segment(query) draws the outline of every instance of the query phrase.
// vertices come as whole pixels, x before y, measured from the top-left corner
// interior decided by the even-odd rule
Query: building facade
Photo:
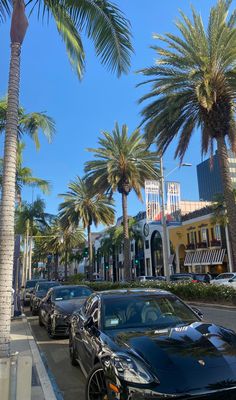
[[[223,186],[220,168],[220,161],[217,150],[211,160],[210,158],[204,161],[197,165],[197,173],[199,192],[199,198],[204,201],[213,201],[215,196],[223,193]],[[236,188],[236,156],[232,151],[228,151],[229,166],[233,187]]]

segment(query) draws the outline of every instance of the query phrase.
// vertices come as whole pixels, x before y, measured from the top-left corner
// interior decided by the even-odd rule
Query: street
[[[30,323],[34,336],[38,344],[41,353],[48,366],[49,369],[61,393],[64,400],[84,400],[85,379],[79,367],[74,367],[70,364],[68,348],[68,339],[59,339],[53,340],[48,338],[46,330],[38,326],[38,317],[31,317],[29,311],[25,311]],[[236,331],[236,309],[223,309],[212,307],[199,306],[203,313],[205,320],[211,322],[227,327]]]

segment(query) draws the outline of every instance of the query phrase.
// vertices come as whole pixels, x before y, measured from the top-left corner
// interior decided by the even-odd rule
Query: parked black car
[[[42,299],[39,308],[39,325],[41,326],[45,325],[47,329],[48,335],[52,338],[56,336],[68,336],[68,330],[70,317],[73,312],[81,306],[86,299],[93,291],[89,288],[85,286],[73,285],[69,286],[63,286],[52,288],[48,291],[47,295]]]
[[[35,279],[27,280],[25,286],[26,287],[22,286],[23,292],[22,298],[23,300],[23,305],[25,306],[30,304],[30,300],[31,296],[35,289],[36,285],[39,281],[43,281],[43,279],[41,279],[37,278],[39,279]]]
[[[161,400],[189,399],[194,400],[205,399],[209,400],[236,399],[236,334],[232,331],[212,324],[201,322],[199,310],[195,312],[177,297],[168,292],[160,290],[151,290],[133,289],[102,292],[91,295],[80,309],[74,313],[71,322],[69,334],[69,344],[70,356],[72,365],[79,364],[83,372],[87,375],[86,393],[85,400],[142,400],[146,399]]]
[[[53,287],[59,286],[61,285],[59,282],[55,281],[39,281],[41,282],[37,282],[34,292],[31,294],[30,305],[30,309],[32,313],[32,315],[37,315],[38,313],[39,308],[41,300],[45,297],[49,289]]]
[[[172,282],[185,281],[189,281],[197,283],[210,283],[210,281],[211,279],[209,274],[201,273],[178,273],[170,275],[170,281]]]

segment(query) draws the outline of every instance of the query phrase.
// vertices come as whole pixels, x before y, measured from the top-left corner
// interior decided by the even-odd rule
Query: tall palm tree
[[[69,191],[60,195],[64,198],[64,202],[59,205],[60,216],[63,226],[68,227],[77,227],[81,221],[83,226],[83,227],[87,229],[87,233],[89,256],[89,271],[90,279],[92,278],[93,268],[93,251],[91,235],[91,225],[93,224],[96,226],[100,224],[110,225],[114,223],[114,214],[113,201],[108,199],[105,195],[95,193],[91,185],[85,180],[78,177],[68,185]]]
[[[18,143],[17,154],[17,159],[16,182],[16,200],[20,205],[21,203],[21,194],[23,186],[35,187],[40,189],[44,194],[49,194],[50,190],[50,185],[48,181],[40,178],[34,177],[31,169],[22,165],[23,161],[23,154],[22,154],[25,147],[25,144],[21,142]],[[3,173],[3,160],[4,159],[0,158],[0,189],[2,185]]]
[[[58,266],[59,256],[63,257],[65,266],[64,275],[67,281],[68,270],[68,266],[69,258],[71,254],[72,250],[82,246],[85,242],[85,238],[84,234],[83,229],[77,226],[76,228],[70,226],[66,230],[61,222],[59,218],[56,218],[47,230],[43,234],[43,236],[38,235],[37,241],[41,244],[41,248],[44,253],[53,253],[56,259],[55,272],[56,278],[58,273]]]
[[[38,15],[48,18],[53,17],[60,35],[65,43],[70,62],[81,79],[83,73],[85,56],[80,33],[83,31],[94,42],[96,53],[103,64],[107,65],[110,70],[117,71],[118,75],[129,70],[130,56],[132,49],[130,38],[130,25],[117,6],[107,0],[78,0],[55,0],[51,1],[45,0],[31,0],[27,3],[33,12],[38,7]],[[8,89],[8,100],[5,141],[1,208],[0,217],[0,335],[0,357],[8,357],[10,350],[10,332],[11,288],[14,245],[15,176],[16,172],[16,166],[18,115],[20,72],[20,58],[21,48],[28,26],[28,22],[25,12],[25,0],[0,0],[0,17],[13,5],[13,10],[11,16],[11,28],[10,32],[11,48],[11,54]]]
[[[99,191],[111,193],[118,191],[122,196],[123,224],[124,246],[124,275],[126,280],[129,280],[131,276],[130,248],[127,207],[127,198],[132,188],[140,200],[142,200],[142,195],[141,190],[144,186],[146,179],[155,179],[157,175],[157,166],[158,160],[156,152],[152,152],[147,149],[147,145],[139,131],[140,130],[136,130],[128,137],[128,129],[126,125],[122,125],[121,133],[117,123],[112,133],[103,132],[103,136],[99,139],[99,145],[101,146],[96,149],[87,149],[94,153],[96,160],[90,161],[86,163],[85,170],[87,174],[87,178]]]
[[[229,219],[229,227],[232,245],[234,264],[236,269],[236,209],[232,185],[229,170],[227,147],[227,141],[234,152],[236,149],[236,134],[235,111],[236,89],[236,9],[229,15],[230,0],[218,0],[217,5],[211,9],[207,27],[205,28],[199,14],[194,9],[192,21],[181,11],[182,20],[175,23],[180,35],[166,34],[165,36],[155,35],[154,38],[160,41],[162,45],[154,47],[157,57],[155,65],[139,72],[148,77],[146,83],[151,84],[151,90],[139,100],[142,101],[151,100],[142,111],[142,124],[145,125],[146,137],[150,143],[156,142],[158,149],[163,153],[168,147],[174,138],[179,137],[175,155],[182,160],[186,151],[195,128],[201,127],[201,150],[203,155],[209,151],[212,155],[214,143],[216,143],[220,160],[222,179],[224,187],[224,196]]]

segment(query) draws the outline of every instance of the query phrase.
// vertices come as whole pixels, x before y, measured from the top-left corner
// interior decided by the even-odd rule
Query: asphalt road
[[[30,317],[28,312],[26,312],[34,335],[44,359],[45,360],[60,392],[64,400],[85,400],[84,392],[85,384],[85,379],[79,367],[72,367],[69,360],[68,345],[68,339],[57,339],[55,340],[49,339],[45,329],[38,326],[38,317]],[[204,320],[227,327],[236,331],[236,309],[223,309],[212,307],[199,306],[198,308],[201,309],[204,315]]]

